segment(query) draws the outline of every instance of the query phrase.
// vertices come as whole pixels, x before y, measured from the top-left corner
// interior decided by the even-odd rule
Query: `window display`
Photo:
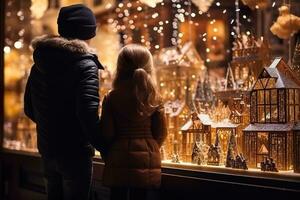
[[[23,113],[23,93],[29,70],[33,63],[30,42],[34,37],[45,34],[57,34],[56,19],[59,8],[66,5],[77,3],[86,3],[95,13],[99,25],[96,36],[91,42],[99,54],[99,58],[106,68],[100,74],[101,86],[100,93],[102,97],[110,90],[118,53],[123,44],[136,43],[144,45],[152,52],[156,69],[157,86],[164,102],[168,128],[168,136],[161,149],[161,154],[164,165],[186,168],[203,166],[209,169],[248,170],[248,172],[263,173],[273,172],[296,175],[300,172],[300,24],[300,2],[293,0],[284,2],[280,1],[220,0],[156,0],[125,0],[121,1],[107,0],[100,1],[46,0],[41,1],[29,0],[7,0],[5,19],[5,43],[4,50],[5,64],[4,69],[5,79],[4,148],[25,151],[37,152],[35,126]]]

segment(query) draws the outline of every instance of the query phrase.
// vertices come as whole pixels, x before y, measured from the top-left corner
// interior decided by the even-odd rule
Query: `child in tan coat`
[[[152,55],[145,47],[137,45],[126,45],[120,52],[118,58],[116,76],[113,83],[113,89],[103,100],[101,120],[101,133],[104,139],[105,146],[103,154],[105,163],[103,178],[105,185],[111,187],[111,199],[146,199],[148,189],[159,188],[161,181],[161,167],[160,148],[167,134],[164,112],[159,95],[157,91],[155,82]]]

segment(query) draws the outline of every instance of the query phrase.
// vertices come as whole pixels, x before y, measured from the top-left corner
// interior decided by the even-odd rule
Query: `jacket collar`
[[[59,36],[43,35],[44,36],[37,37],[33,40],[31,44],[33,49],[35,50],[38,48],[53,48],[63,50],[72,53],[77,54],[81,54],[83,58],[85,57],[90,58],[95,62],[99,69],[104,69],[103,65],[100,62],[96,53],[96,50],[92,48],[85,42],[81,40],[75,39],[70,39],[70,40]]]

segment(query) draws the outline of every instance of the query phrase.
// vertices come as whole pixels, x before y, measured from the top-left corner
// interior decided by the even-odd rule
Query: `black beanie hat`
[[[58,31],[61,36],[67,38],[72,38],[76,39],[87,40],[93,38],[96,34],[96,20],[94,15],[92,11],[87,7],[81,4],[76,4],[71,6],[63,7],[61,8],[59,14],[57,21],[58,27]]]

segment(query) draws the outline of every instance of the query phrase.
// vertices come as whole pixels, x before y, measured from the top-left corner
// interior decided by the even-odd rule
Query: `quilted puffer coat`
[[[34,63],[30,73],[26,87],[24,99],[25,103],[24,108],[25,114],[35,122],[37,127],[37,140],[39,152],[45,157],[66,156],[75,156],[79,154],[93,155],[94,150],[90,143],[94,142],[100,144],[96,137],[99,132],[99,118],[98,114],[99,100],[99,86],[98,69],[103,68],[99,62],[96,55],[93,54],[88,46],[85,42],[78,40],[68,40],[64,38],[56,36],[43,36],[34,40],[32,44],[34,51],[33,55]]]
[[[110,92],[103,100],[101,120],[101,133],[106,144],[106,148],[102,155],[104,156],[105,166],[103,176],[103,181],[106,186],[115,187],[153,188],[159,187],[161,182],[161,167],[160,148],[167,135],[166,124],[163,107],[158,108],[149,116],[141,116],[136,110],[136,101],[133,94],[133,90],[130,83],[124,83],[124,86]]]

